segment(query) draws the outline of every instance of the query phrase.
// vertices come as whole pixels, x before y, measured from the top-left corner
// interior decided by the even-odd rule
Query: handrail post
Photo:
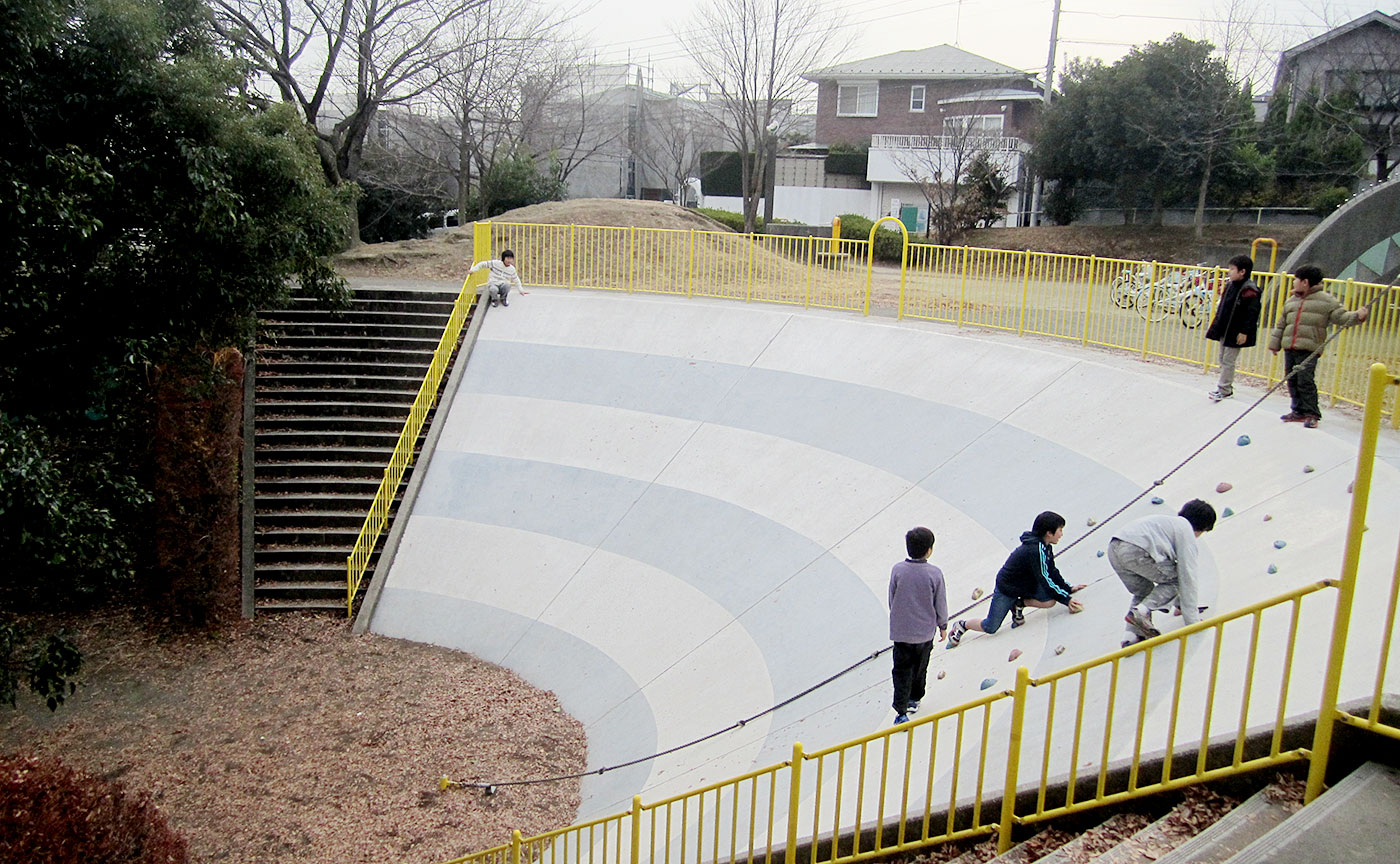
[[[1030,269],[1031,250],[1025,249],[1023,255],[1023,291],[1018,324],[1018,336],[1024,335],[1024,329],[1028,299],[1028,292]]]
[[[1015,819],[1014,811],[1018,778],[1019,758],[1022,746],[1024,717],[1029,683],[1029,671],[1024,665],[1017,669],[1013,702],[1006,772],[1002,798],[998,837],[998,854],[1004,854],[1012,847],[1012,831]]]
[[[802,742],[794,742],[791,763],[787,834],[784,860],[786,864],[797,864],[797,840],[799,824],[799,807],[801,787],[801,769],[804,758]]]
[[[520,829],[513,829],[511,839],[511,864],[521,864],[522,860],[522,835]]]
[[[1384,364],[1376,363],[1371,366],[1363,417],[1363,425],[1353,488],[1351,507],[1327,667],[1319,713],[1316,723],[1305,793],[1305,804],[1314,800],[1323,790],[1333,730],[1335,724],[1340,680],[1350,620],[1376,450],[1384,390],[1391,378]]]
[[[965,244],[962,248],[961,265],[960,292],[956,320],[956,326],[961,329],[963,322],[963,317],[966,300],[967,281],[969,265],[969,257],[970,253],[969,246]]]
[[[1090,259],[1084,320],[1081,341],[1081,346],[1086,347],[1092,318],[1094,280],[1097,272],[1097,255],[1091,255]]]
[[[568,286],[570,291],[574,290],[575,284],[575,258],[576,226],[570,223],[569,230],[568,271]]]
[[[642,802],[640,795],[634,795],[632,802],[631,819],[631,841],[630,858],[631,864],[639,864],[640,856]]]
[[[891,216],[885,216],[875,221],[870,230],[867,253],[867,274],[866,289],[863,312],[867,317],[870,312],[870,305],[871,289],[873,278],[873,265],[875,254],[875,240],[877,232],[882,224],[888,221],[893,222],[899,226],[902,236],[901,269],[901,294],[903,289],[905,263],[907,259],[909,237],[907,228],[899,218]]]
[[[628,266],[627,289],[629,294],[633,292],[636,248],[635,247],[635,234],[636,230],[635,226],[629,226],[629,253]]]
[[[1146,360],[1147,352],[1152,326],[1152,314],[1157,298],[1156,288],[1159,270],[1158,262],[1154,260],[1151,267],[1148,283],[1142,290],[1148,292],[1148,312],[1145,323],[1140,355],[1140,359]]]
[[[491,241],[491,221],[478,221],[473,224],[473,256],[476,263],[492,258]]]
[[[688,266],[687,289],[687,297],[693,296],[693,289],[695,265],[696,232],[693,228],[689,230],[689,249]]]
[[[1329,408],[1335,407],[1340,389],[1342,373],[1346,365],[1345,361],[1348,345],[1348,331],[1352,328],[1342,328],[1338,336],[1338,347],[1334,357],[1334,374],[1329,397]],[[1355,287],[1355,282],[1354,278],[1347,278],[1343,298],[1344,305],[1349,305],[1354,301]]]

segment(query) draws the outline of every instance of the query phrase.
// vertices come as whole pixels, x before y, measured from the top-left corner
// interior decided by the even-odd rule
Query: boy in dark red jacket
[[[1261,308],[1261,291],[1251,280],[1253,261],[1248,255],[1237,255],[1228,262],[1226,272],[1228,283],[1206,334],[1206,339],[1220,342],[1220,372],[1216,389],[1207,395],[1214,403],[1233,396],[1233,384],[1237,360],[1242,349],[1256,345],[1257,329]]]

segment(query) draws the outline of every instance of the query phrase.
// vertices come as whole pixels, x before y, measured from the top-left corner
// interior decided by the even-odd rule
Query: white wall
[[[795,186],[777,186],[775,190],[774,217],[814,225],[830,224],[832,218],[843,213],[857,213],[873,219],[877,216],[877,194],[870,190],[838,189]],[[739,213],[743,211],[743,198],[706,195],[702,206]],[[760,198],[759,213],[763,213],[763,204]]]

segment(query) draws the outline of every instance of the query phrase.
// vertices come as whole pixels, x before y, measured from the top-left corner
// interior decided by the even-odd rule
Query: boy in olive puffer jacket
[[[1316,428],[1321,418],[1315,376],[1316,358],[1311,354],[1326,343],[1328,326],[1348,327],[1364,322],[1369,314],[1366,306],[1349,312],[1337,298],[1322,288],[1323,275],[1319,267],[1306,265],[1296,270],[1294,288],[1285,302],[1284,308],[1269,336],[1268,347],[1272,353],[1284,352],[1286,375],[1298,371],[1287,380],[1292,403],[1290,412],[1280,418],[1286,422],[1301,422],[1308,428]]]

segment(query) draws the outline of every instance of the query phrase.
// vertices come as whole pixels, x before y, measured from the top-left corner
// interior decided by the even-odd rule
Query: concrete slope
[[[1053,509],[1068,517],[1066,546],[1177,464],[1243,409],[1246,396],[1214,406],[1204,396],[1212,382],[1198,372],[1044,341],[768,306],[540,290],[489,313],[371,621],[374,632],[471,651],[553,691],[588,728],[590,768],[607,766],[688,742],[785,699],[888,644],[886,594],[890,566],[904,557],[903,533],[922,523],[938,535],[933,560],[947,575],[954,610],[968,606],[975,588],[990,590],[995,572],[1039,510]],[[1278,422],[1287,398],[1275,396],[1156,492],[1165,504],[1138,503],[1120,521],[1200,497],[1237,512],[1205,538],[1206,602],[1223,611],[1338,573],[1356,450],[1357,421],[1332,410],[1317,431]],[[813,750],[890,724],[888,657],[883,658],[743,728],[661,759],[584,780],[581,819],[621,811],[638,792],[650,800],[785,759],[795,739]],[[950,706],[975,697],[985,677],[1009,686],[1019,664],[1041,675],[1118,647],[1127,595],[1099,553],[1111,538],[1112,522],[1060,557],[1069,580],[1087,583],[1084,615],[1034,612],[1023,629],[967,639],[957,651],[935,650],[927,706]],[[1352,644],[1376,655],[1381,605],[1394,561],[1394,519],[1373,516],[1374,535],[1363,559],[1363,592]],[[1315,708],[1331,594],[1302,615],[1305,639],[1289,704]],[[1371,513],[1400,513],[1400,448],[1387,432]],[[1373,664],[1345,681],[1343,697],[1369,693]],[[1261,662],[1281,662],[1268,648],[1280,631],[1266,624]],[[1186,660],[1196,670],[1212,653],[1194,642]],[[1101,711],[1107,691],[1093,687],[1088,704]],[[1212,729],[1233,730],[1238,715],[1222,716]]]

